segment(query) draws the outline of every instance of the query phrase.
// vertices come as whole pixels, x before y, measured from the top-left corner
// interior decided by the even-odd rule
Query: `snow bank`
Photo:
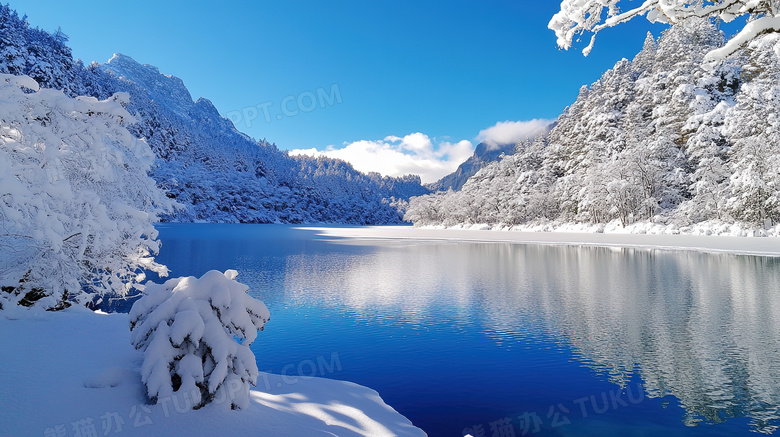
[[[385,403],[375,391],[352,383],[316,378],[310,380],[296,379],[295,385],[280,376],[261,373],[257,389],[250,392],[250,404],[245,410],[231,411],[218,404],[220,398],[198,410],[190,410],[187,397],[160,399],[158,405],[145,405],[145,392],[140,373],[142,354],[131,347],[128,315],[93,313],[81,307],[74,307],[54,313],[17,309],[0,313],[0,350],[5,351],[0,362],[0,436],[61,436],[92,435],[143,436],[198,435],[253,436],[363,436],[414,436],[426,435]]]
[[[780,240],[773,237],[755,238],[751,236],[733,236],[669,234],[635,233],[610,233],[620,228],[600,228],[601,234],[589,228],[576,231],[571,228],[566,231],[542,232],[521,231],[507,227],[501,228],[476,225],[468,228],[453,228],[429,227],[425,228],[402,226],[344,227],[305,227],[326,237],[364,239],[398,239],[475,242],[500,242],[520,244],[540,244],[659,249],[668,250],[688,250],[705,252],[768,256],[780,256]]]

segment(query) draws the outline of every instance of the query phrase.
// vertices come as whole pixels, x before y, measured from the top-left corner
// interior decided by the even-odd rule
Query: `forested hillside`
[[[780,34],[763,35],[715,66],[704,64],[705,54],[725,44],[723,35],[709,20],[694,18],[668,29],[657,42],[649,34],[642,50],[633,60],[622,60],[589,87],[583,87],[575,103],[565,110],[547,137],[517,145],[516,153],[482,169],[458,192],[421,196],[411,201],[406,218],[419,225],[471,225],[555,227],[574,223],[646,228],[648,223],[673,232],[680,227],[704,231],[727,232],[732,223],[742,227],[769,228],[780,220],[778,188],[780,181]]]
[[[82,95],[105,99],[117,92],[129,92],[130,101],[126,108],[139,122],[127,127],[136,137],[145,139],[157,157],[150,174],[182,207],[162,217],[166,220],[183,221],[286,223],[319,222],[362,224],[388,224],[401,222],[402,213],[399,209],[410,196],[428,193],[418,177],[390,178],[374,174],[362,174],[343,161],[324,158],[292,157],[269,142],[256,141],[237,131],[228,119],[221,117],[212,103],[203,97],[194,102],[181,79],[160,73],[156,67],[138,63],[128,56],[116,55],[106,64],[92,63],[86,66],[79,60],[74,61],[67,45],[67,36],[61,31],[51,34],[31,26],[7,5],[0,8],[0,73],[31,76],[43,87],[61,90],[71,97]]]

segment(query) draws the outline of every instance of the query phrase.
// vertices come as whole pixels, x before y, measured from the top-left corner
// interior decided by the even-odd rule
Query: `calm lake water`
[[[731,436],[773,433],[780,424],[780,260],[773,258],[625,249],[395,240],[357,240],[326,238],[312,230],[279,225],[160,224],[163,247],[158,260],[170,267],[173,276],[200,275],[209,270],[237,269],[239,277],[271,310],[271,319],[253,347],[261,370],[288,375],[290,384],[313,375],[356,382],[377,390],[385,401],[432,436],[523,436],[603,436],[608,435]]]

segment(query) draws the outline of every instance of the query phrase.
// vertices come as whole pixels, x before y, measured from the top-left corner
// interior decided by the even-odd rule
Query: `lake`
[[[351,381],[377,390],[386,402],[432,436],[601,436],[605,435],[732,436],[774,433],[780,423],[780,260],[776,258],[678,251],[443,241],[336,238],[311,229],[285,225],[159,224],[163,247],[157,260],[169,266],[172,276],[199,276],[209,270],[238,269],[238,280],[249,285],[252,294],[266,303],[272,316],[253,347],[260,370],[286,375],[287,384],[315,376]]]

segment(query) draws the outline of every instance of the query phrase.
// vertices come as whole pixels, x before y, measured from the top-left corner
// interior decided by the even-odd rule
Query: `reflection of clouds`
[[[469,276],[468,259],[452,252],[458,245],[390,245],[376,251],[354,255],[335,253],[291,256],[287,258],[285,289],[288,298],[301,303],[317,302],[332,305],[342,305],[358,310],[368,310],[389,313],[395,313],[409,321],[417,322],[427,314],[427,309],[434,305],[446,304],[455,311],[466,311],[471,304],[471,281],[477,279]],[[442,290],[447,290],[446,295],[442,295]]]
[[[477,318],[485,332],[501,344],[532,335],[540,326],[571,346],[583,363],[622,385],[638,372],[650,396],[675,395],[687,411],[685,423],[720,422],[730,417],[749,416],[756,430],[769,433],[777,427],[780,398],[780,261],[766,258],[648,250],[496,244],[448,244],[377,242],[376,249],[357,255],[331,254],[288,256],[285,281],[286,298],[298,302],[345,306],[359,312],[369,312],[389,322],[438,323],[445,319],[474,322]]]

